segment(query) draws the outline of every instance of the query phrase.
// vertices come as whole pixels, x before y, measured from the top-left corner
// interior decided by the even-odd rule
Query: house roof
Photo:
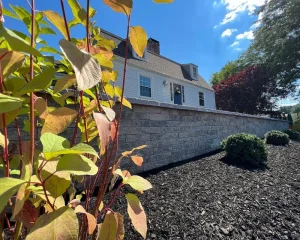
[[[152,71],[189,83],[209,90],[214,91],[210,85],[198,74],[198,80],[193,80],[188,72],[184,69],[182,65],[172,60],[160,55],[154,53],[147,50],[148,54],[147,61],[140,60],[133,57],[131,51],[129,51],[128,63],[144,69]],[[117,47],[114,51],[116,58],[120,60],[124,60],[125,54],[125,39],[124,39],[109,32],[101,29],[102,36],[106,38],[114,41]]]

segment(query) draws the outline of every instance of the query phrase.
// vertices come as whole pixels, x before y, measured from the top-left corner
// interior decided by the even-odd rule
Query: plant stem
[[[34,118],[35,120],[34,113],[34,94],[32,93],[30,93],[30,154],[29,158],[31,162],[31,164],[33,163],[35,146],[35,142],[34,144],[35,138],[34,134],[35,132],[35,123]],[[34,47],[35,43],[34,44],[35,35],[34,37],[35,19],[35,0],[31,0],[31,43],[31,47]],[[34,76],[33,55],[30,55],[30,81],[32,81],[34,77]]]
[[[60,0],[61,4],[61,6],[63,14],[64,21],[66,30],[67,31],[68,41],[72,41],[71,40],[69,29],[67,20],[65,10],[64,4],[64,0]]]

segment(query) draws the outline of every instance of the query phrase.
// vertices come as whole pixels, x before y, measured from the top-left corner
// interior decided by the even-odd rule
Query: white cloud
[[[215,29],[219,26],[217,25],[215,25],[214,28]]]
[[[258,16],[258,18],[256,22],[254,23],[253,24],[250,28],[251,29],[255,30],[256,28],[260,26],[262,18],[263,18],[264,12],[260,12]]]
[[[242,51],[242,48],[235,48],[236,51]]]
[[[228,12],[225,16],[221,24],[225,24],[234,20],[235,20],[238,15],[239,14],[246,11],[249,15],[254,13],[257,7],[259,7],[263,5],[265,1],[266,0],[221,0],[221,4],[223,4]]]
[[[235,41],[234,43],[229,46],[233,47],[239,45],[239,41]]]
[[[250,30],[250,31],[245,32],[241,34],[238,34],[236,37],[236,39],[240,40],[243,39],[247,39],[251,40],[255,38],[254,37],[253,31]]]
[[[214,1],[213,3],[213,7],[217,7],[217,1]]]
[[[226,29],[222,34],[221,36],[222,38],[231,36],[232,34],[233,33],[237,31],[237,29]]]

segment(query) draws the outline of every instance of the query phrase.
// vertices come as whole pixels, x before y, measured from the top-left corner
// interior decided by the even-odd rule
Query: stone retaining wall
[[[167,104],[159,104],[158,102],[133,99],[129,99],[133,106],[133,109],[123,108],[119,142],[119,153],[126,151],[141,145],[149,145],[146,149],[136,152],[144,157],[144,163],[142,168],[138,168],[130,161],[124,161],[123,168],[129,169],[133,172],[138,172],[150,170],[176,162],[183,161],[216,150],[220,148],[220,142],[229,135],[242,132],[255,134],[261,137],[269,130],[283,130],[287,129],[289,125],[287,121],[280,120],[222,111],[187,107]],[[17,134],[14,122],[8,126],[10,144],[10,148],[14,142],[17,146]],[[62,135],[71,141],[74,131],[74,124],[72,124]],[[29,139],[29,133],[22,130],[21,135],[23,140]],[[23,115],[19,120],[20,127],[22,127],[23,120],[28,117]],[[97,150],[96,141],[93,141],[93,145]],[[80,142],[80,133],[76,142]]]
[[[144,144],[148,145],[147,149],[139,151],[144,158],[143,172],[149,170],[191,158],[216,150],[220,148],[220,142],[229,135],[237,133],[248,133],[255,134],[262,138],[266,132],[272,130],[286,130],[289,126],[287,121],[229,112],[214,110],[209,110],[179,106],[167,104],[162,104],[152,101],[130,99],[134,109],[124,109],[121,124],[119,150],[122,152]],[[133,171],[142,171],[137,168]],[[133,168],[132,165],[126,167]]]

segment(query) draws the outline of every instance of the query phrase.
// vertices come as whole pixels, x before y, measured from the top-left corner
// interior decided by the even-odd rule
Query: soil
[[[242,165],[235,165],[226,160],[224,151],[182,165],[147,174],[146,178],[153,184],[153,188],[141,195],[140,199],[148,218],[148,230],[147,239],[189,239],[193,240],[202,239],[300,239],[300,143],[293,141],[287,146],[267,146],[269,154],[267,167],[263,169],[256,169],[250,166]],[[134,229],[129,220],[127,214],[125,214],[125,240],[138,240],[142,238]],[[111,209],[125,213],[127,205],[125,198],[120,198]]]

